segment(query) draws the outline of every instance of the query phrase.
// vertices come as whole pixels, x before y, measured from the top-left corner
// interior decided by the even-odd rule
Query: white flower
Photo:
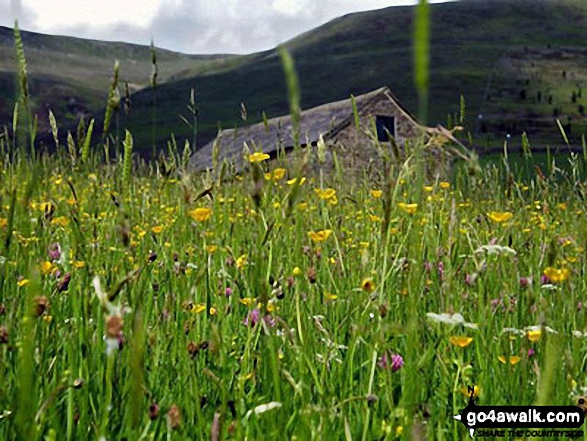
[[[479,329],[477,324],[465,322],[464,318],[461,314],[457,313],[453,314],[444,313],[438,314],[430,312],[426,314],[429,319],[434,322],[438,323],[442,323],[454,326],[457,325],[461,325],[468,328],[475,329]]]
[[[518,253],[513,249],[507,246],[493,245],[484,245],[475,250],[476,255],[478,253],[496,254],[498,255],[505,254],[515,255]]]
[[[245,414],[245,419],[248,419],[252,413],[259,415],[273,409],[282,407],[282,404],[279,402],[269,402],[271,403],[264,404],[257,406],[253,409],[248,411],[246,415]]]
[[[527,333],[531,331],[540,331],[543,329],[548,333],[559,333],[548,326],[545,326],[543,327],[539,325],[533,325],[535,326],[531,326],[524,328],[525,333]]]
[[[587,332],[583,332],[578,330],[574,330],[572,333],[574,337],[581,338],[587,338]]]

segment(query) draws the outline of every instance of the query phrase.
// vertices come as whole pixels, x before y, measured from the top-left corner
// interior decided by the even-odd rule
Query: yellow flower
[[[535,329],[537,330],[530,330],[527,332],[527,336],[530,341],[533,342],[537,342],[540,340],[541,336],[542,333],[540,329]]]
[[[458,347],[463,348],[467,347],[473,340],[473,338],[464,336],[451,336],[450,339],[450,343]]]
[[[374,222],[381,222],[382,219],[378,216],[370,214],[368,216],[371,221]]]
[[[324,298],[329,301],[337,300],[338,296],[328,292],[324,292]]]
[[[372,197],[376,199],[380,198],[382,196],[382,192],[383,191],[379,190],[372,189],[370,192]]]
[[[473,398],[477,398],[479,395],[481,390],[479,386],[475,385],[473,388]],[[464,387],[462,387],[461,389],[460,387],[460,392],[467,397],[468,397],[471,395],[469,389]]]
[[[443,181],[439,183],[439,185],[442,189],[446,189],[450,188],[450,183],[446,182],[447,181]]]
[[[217,311],[216,308],[212,307],[211,307],[209,311],[210,315],[215,315]]]
[[[53,263],[48,261],[45,261],[41,263],[41,273],[45,275],[50,274],[52,274],[58,268]]]
[[[243,298],[239,300],[240,303],[246,306],[250,306],[254,301],[254,299],[252,298]]]
[[[297,205],[297,209],[300,211],[306,211],[308,207],[308,204],[304,202],[302,203],[298,203]]]
[[[326,188],[328,189],[316,189],[314,190],[318,197],[323,200],[327,200],[332,198],[336,196],[336,190],[331,188]]]
[[[202,222],[206,221],[210,218],[212,214],[212,210],[208,208],[201,208],[201,207],[193,210],[189,212],[189,214],[195,221]]]
[[[375,284],[371,278],[365,278],[361,283],[361,289],[366,292],[370,293],[374,291],[376,287]]]
[[[296,266],[293,270],[292,273],[296,277],[301,275],[302,273],[301,269],[300,268]]]
[[[297,182],[297,178],[294,178],[287,181],[288,186],[289,185],[293,185]],[[302,177],[299,182],[299,186],[303,185],[306,181],[306,178],[304,177]]]
[[[238,269],[242,269],[246,264],[247,266],[247,258],[248,258],[246,254],[242,254],[236,261],[236,266]]]
[[[17,282],[18,287],[22,287],[28,284],[29,282],[29,280],[27,279],[22,279]]]
[[[509,356],[509,363],[512,365],[514,365],[521,361],[521,357],[520,356],[512,355],[514,356]],[[504,356],[499,356],[498,359],[501,363],[506,364],[507,364],[506,357]]]
[[[400,437],[403,433],[403,428],[402,426],[398,426],[396,429],[395,434],[396,432],[396,437]]]
[[[559,283],[564,281],[568,278],[570,274],[570,270],[567,268],[559,268],[547,267],[544,271],[544,275],[547,276],[550,281],[554,283]]]
[[[417,211],[418,205],[417,203],[408,203],[410,204],[403,203],[399,203],[398,205],[400,209],[409,214],[413,214]]]
[[[286,170],[283,168],[277,168],[273,171],[272,179],[276,182],[280,180],[285,176]]]
[[[51,224],[54,225],[59,225],[63,227],[65,227],[67,226],[69,222],[67,218],[64,216],[60,216],[51,220]]]
[[[497,223],[500,223],[505,222],[509,220],[513,217],[513,213],[509,212],[488,212],[487,215],[490,219]]]
[[[195,304],[191,309],[192,314],[198,314],[206,310],[206,305],[202,304]]]
[[[428,192],[432,192],[433,190],[433,186],[425,186],[423,187],[424,191]]]
[[[79,261],[77,260],[72,262],[72,266],[77,269],[80,269],[84,267],[85,266],[85,262],[83,261]]]
[[[0,218],[0,228],[5,228],[8,224],[8,222],[6,218]]]
[[[333,230],[322,230],[316,232],[312,231],[308,232],[308,234],[312,241],[318,243],[326,241],[331,234]]]
[[[163,227],[159,225],[157,226],[152,227],[151,231],[156,234],[162,233]]]
[[[248,159],[250,163],[255,163],[262,162],[270,158],[270,155],[260,152],[256,152],[254,153],[249,155]]]
[[[217,245],[207,245],[205,248],[207,253],[211,254],[214,253],[217,249],[218,248]]]

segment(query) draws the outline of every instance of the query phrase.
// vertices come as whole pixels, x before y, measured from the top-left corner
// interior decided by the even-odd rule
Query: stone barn
[[[379,156],[374,138],[388,147],[391,135],[402,152],[410,142],[444,139],[441,143],[435,142],[434,162],[438,164],[439,160],[450,162],[460,154],[459,150],[448,146],[456,144],[463,147],[453,136],[451,132],[440,126],[433,128],[420,125],[417,120],[398,100],[386,86],[355,98],[359,127],[357,127],[351,99],[326,104],[301,112],[300,143],[303,148],[311,145],[316,147],[321,135],[329,149],[335,151],[338,159],[346,167],[362,167],[377,163]],[[219,133],[217,138],[196,152],[191,159],[192,169],[200,171],[213,168],[213,154],[216,145],[218,163],[225,161],[235,164],[237,171],[243,167],[245,157],[243,151],[245,142],[251,152],[263,151],[275,159],[280,152],[288,153],[294,150],[291,116],[283,116],[250,126],[225,130]]]

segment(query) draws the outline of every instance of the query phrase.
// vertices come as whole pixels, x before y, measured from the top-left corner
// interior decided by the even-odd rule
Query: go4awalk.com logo
[[[468,428],[471,439],[474,435],[476,430],[479,430],[478,436],[503,437],[547,437],[551,438],[566,437],[574,438],[583,437],[583,431],[578,429],[583,425],[585,416],[583,409],[577,406],[479,406],[475,404],[473,389],[469,388],[470,396],[468,404],[460,413],[453,417]]]

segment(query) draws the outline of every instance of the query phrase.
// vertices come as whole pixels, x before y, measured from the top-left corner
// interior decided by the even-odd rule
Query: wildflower
[[[413,214],[417,211],[418,205],[417,203],[408,203],[410,204],[403,203],[399,203],[398,206],[401,210],[409,214]]]
[[[168,412],[166,417],[169,430],[174,430],[178,428],[181,424],[181,414],[179,409],[177,405],[173,404],[170,408]]]
[[[4,228],[7,227],[8,223],[8,220],[6,218],[0,217],[0,228]]]
[[[65,228],[69,224],[69,220],[64,216],[61,216],[54,218],[51,220],[51,224],[54,225],[58,225]]]
[[[256,152],[250,155],[249,154],[248,159],[250,163],[257,163],[262,162],[270,158],[270,155],[260,152]]]
[[[327,200],[336,197],[336,190],[331,188],[326,188],[328,189],[316,189],[314,190],[318,197],[323,200]]]
[[[118,314],[114,314],[106,317],[106,334],[107,338],[112,339],[118,339],[122,333],[123,321],[122,317]]]
[[[228,298],[233,294],[233,291],[231,287],[226,287],[225,290],[225,297]]]
[[[472,391],[469,388],[460,388],[460,392],[467,397],[471,397],[471,391],[474,399],[475,398],[479,398],[478,397],[480,393],[481,389],[479,386],[475,385],[474,387],[473,385]]]
[[[80,269],[86,266],[84,261],[80,261],[76,260],[72,262],[72,266],[76,269]]]
[[[544,271],[544,275],[548,278],[550,282],[555,283],[559,283],[564,281],[569,277],[570,273],[569,268],[561,268],[547,267]]]
[[[237,268],[237,269],[241,269],[245,266],[246,266],[248,262],[247,263],[248,256],[245,254],[243,254],[237,259],[235,264]]]
[[[35,308],[34,312],[36,317],[40,317],[47,309],[49,305],[49,300],[44,296],[38,296],[34,298],[34,304]]]
[[[464,336],[451,336],[449,340],[451,344],[458,347],[463,348],[467,347],[473,340],[473,338]]]
[[[505,356],[498,356],[498,360],[502,363],[506,365],[509,360],[509,364],[514,365],[521,361],[521,357],[519,356],[511,355],[513,356],[509,356],[507,360]]]
[[[217,249],[218,248],[217,245],[207,245],[205,248],[206,252],[210,254],[213,254]]]
[[[252,309],[254,310],[249,311],[243,322],[244,325],[247,326],[254,327],[258,322],[260,318],[260,310],[257,308]]]
[[[210,218],[212,214],[212,210],[208,208],[201,208],[201,207],[190,211],[189,214],[194,220],[198,222],[202,222],[206,221]]]
[[[251,306],[249,305],[253,304],[254,300],[255,299],[251,298],[246,297],[248,298],[243,298],[239,300],[240,303],[246,306]]]
[[[324,298],[329,301],[337,300],[338,296],[329,292],[324,292]]]
[[[540,340],[542,333],[540,329],[535,329],[537,330],[529,330],[527,333],[527,335],[528,339],[532,342],[536,342]]]
[[[4,326],[0,326],[0,344],[7,344],[9,340],[9,336],[8,329]]]
[[[439,185],[442,189],[446,189],[450,188],[450,183],[446,182],[447,181],[443,181],[439,183]]]
[[[401,355],[394,353],[390,351],[386,351],[379,360],[378,365],[380,368],[385,369],[391,368],[392,372],[396,372],[400,370],[404,365],[404,361]]]
[[[60,259],[61,255],[61,249],[59,243],[54,243],[50,245],[48,252],[48,258],[52,261],[56,261]]]
[[[193,306],[191,309],[192,314],[198,314],[206,310],[206,305],[202,304],[195,304],[197,305],[193,305]]]
[[[513,217],[513,213],[509,212],[488,212],[487,215],[491,220],[497,223],[501,223],[505,222],[509,220]]]
[[[281,180],[285,175],[286,171],[284,168],[275,168],[277,169],[273,170],[272,176],[272,180],[275,182],[277,182]]]
[[[382,195],[382,190],[376,190],[374,189],[370,191],[371,196],[376,199],[380,198]]]
[[[41,263],[40,269],[42,274],[46,275],[54,273],[58,269],[56,265],[51,262],[47,261],[45,261]]]
[[[519,284],[521,288],[525,288],[531,285],[532,283],[532,278],[530,277],[520,277],[519,280]]]
[[[313,242],[320,243],[326,241],[331,234],[333,230],[321,230],[316,232],[312,231],[308,232],[308,234]]]
[[[161,225],[157,225],[157,226],[152,227],[151,231],[155,234],[158,234],[162,232],[163,228]]]
[[[63,292],[68,290],[68,288],[71,278],[71,273],[67,272],[59,281],[57,284],[57,288],[58,292]]]
[[[301,275],[302,273],[301,269],[300,268],[296,266],[293,270],[292,273],[296,277]]]
[[[365,292],[370,293],[374,291],[376,287],[375,284],[372,279],[368,278],[365,278],[361,283],[361,289]]]
[[[158,418],[160,410],[160,408],[158,404],[154,402],[150,404],[149,409],[149,414],[148,412],[149,418],[150,420],[154,420]]]
[[[502,246],[494,244],[490,244],[488,245],[484,245],[476,249],[474,253],[486,253],[489,255],[507,255],[505,254],[514,255],[518,253],[513,249],[506,246]]]
[[[450,325],[461,325],[468,328],[472,329],[476,329],[478,328],[477,324],[465,322],[465,321],[462,315],[457,313],[452,315],[447,313],[438,314],[434,313],[427,313],[427,318],[434,322],[438,323],[442,323]]]

